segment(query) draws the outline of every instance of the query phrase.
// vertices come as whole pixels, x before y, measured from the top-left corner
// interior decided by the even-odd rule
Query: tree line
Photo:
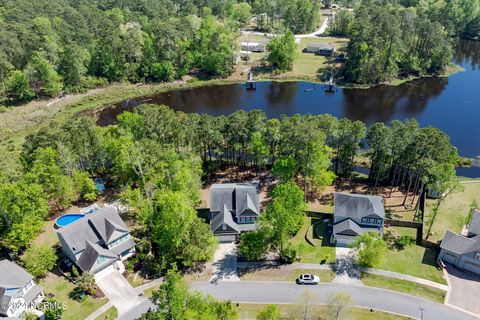
[[[475,0],[455,0],[442,2],[428,1],[371,0],[358,2],[353,12],[345,9],[339,12],[329,27],[328,33],[335,36],[348,36],[350,40],[347,50],[348,59],[343,72],[346,81],[352,83],[378,83],[407,76],[420,76],[428,74],[440,74],[444,72],[451,62],[454,42],[454,37],[461,36],[478,37],[478,20],[480,16],[480,3]]]
[[[285,211],[298,213],[303,210],[286,209],[294,194],[304,201],[307,194],[332,183],[336,176],[350,179],[360,158],[365,158],[370,169],[370,180],[374,186],[388,185],[416,195],[427,187],[443,192],[453,185],[455,177],[454,168],[458,161],[457,150],[450,144],[449,137],[439,130],[431,127],[420,128],[414,120],[392,122],[389,126],[379,122],[368,128],[362,122],[336,118],[330,115],[298,115],[269,119],[259,109],[248,112],[240,110],[228,116],[213,117],[207,114],[190,114],[174,111],[166,106],[141,105],[132,112],[121,113],[115,126],[98,127],[92,118],[81,118],[44,127],[26,137],[20,159],[23,169],[13,177],[2,176],[0,186],[1,238],[4,245],[14,251],[23,250],[40,231],[49,211],[61,209],[76,201],[92,201],[98,196],[92,178],[96,176],[109,176],[114,185],[121,190],[121,198],[132,210],[133,220],[141,226],[137,231],[139,251],[155,270],[165,270],[172,262],[183,268],[209,259],[215,247],[215,241],[207,225],[197,215],[195,208],[199,202],[199,191],[203,180],[224,167],[234,166],[238,172],[246,168],[260,173],[271,169],[275,177],[282,182],[272,194],[279,200],[266,210],[272,221],[281,221],[274,216]],[[278,247],[283,246],[285,238],[295,230],[299,219],[292,218],[286,227],[271,223],[282,230],[276,233]]]

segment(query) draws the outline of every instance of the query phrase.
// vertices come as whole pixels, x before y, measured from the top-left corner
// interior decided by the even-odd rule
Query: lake
[[[116,116],[126,110],[131,110],[136,106],[143,103],[165,104],[176,110],[187,112],[208,113],[212,115],[225,115],[240,109],[248,110],[259,109],[264,111],[268,117],[278,117],[283,114],[290,115],[297,113],[304,114],[308,113],[315,114],[329,113],[339,118],[345,117],[350,119],[363,121],[368,125],[379,121],[386,122],[396,119],[401,120],[415,117],[421,126],[431,125],[440,129],[449,135],[453,144],[457,147],[461,156],[472,158],[480,157],[480,42],[468,41],[460,41],[455,49],[454,63],[462,66],[466,71],[443,78],[424,78],[411,81],[398,86],[381,85],[366,89],[345,89],[339,88],[333,93],[326,93],[324,85],[305,82],[256,82],[256,90],[246,90],[245,84],[230,84],[177,90],[146,97],[131,99],[99,112],[97,124],[104,125],[114,123]],[[471,177],[480,177],[480,167],[458,169],[460,175]]]

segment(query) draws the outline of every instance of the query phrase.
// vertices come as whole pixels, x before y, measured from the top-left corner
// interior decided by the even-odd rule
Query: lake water
[[[98,113],[98,124],[105,125],[114,123],[116,115],[125,110],[131,110],[136,106],[145,102],[168,105],[174,109],[186,112],[208,113],[214,115],[229,114],[239,109],[249,110],[261,109],[270,117],[278,117],[283,114],[290,115],[297,113],[304,114],[308,113],[315,114],[329,113],[335,116],[364,121],[368,125],[379,121],[388,122],[395,119],[415,118],[421,126],[435,126],[449,135],[453,144],[457,147],[461,156],[474,158],[480,155],[480,42],[460,41],[456,48],[454,61],[466,70],[446,78],[425,78],[411,81],[399,86],[378,86],[367,89],[339,89],[334,93],[326,93],[323,85],[301,82],[258,82],[255,90],[246,90],[245,84],[233,84],[214,86],[209,86],[180,90],[128,100]],[[480,177],[480,166],[466,169],[459,169],[459,174],[471,177]]]

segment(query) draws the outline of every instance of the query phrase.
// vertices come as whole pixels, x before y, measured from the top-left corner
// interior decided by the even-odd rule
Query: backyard
[[[430,280],[439,283],[446,284],[442,271],[438,267],[436,263],[436,250],[423,247],[414,243],[401,250],[394,247],[389,247],[385,258],[381,262],[377,268],[410,275]],[[416,229],[412,228],[398,227],[391,227],[399,236],[404,235],[416,238]]]
[[[429,232],[428,240],[435,242],[442,240],[446,230],[448,230],[459,233],[461,232],[463,225],[468,224],[469,215],[471,211],[472,206],[475,207],[476,203],[480,203],[480,179],[469,179],[469,181],[463,181],[464,191],[462,192],[454,193],[446,197],[442,202],[439,208],[436,216],[430,229],[430,225],[433,217],[433,209],[437,200],[428,200],[426,208],[424,230],[424,236],[425,238]]]

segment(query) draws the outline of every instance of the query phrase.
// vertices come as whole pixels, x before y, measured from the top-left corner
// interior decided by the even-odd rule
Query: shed
[[[319,54],[317,55],[329,56],[333,55],[335,52],[335,47],[328,43],[311,43],[306,45],[308,46],[305,48],[305,52]]]

